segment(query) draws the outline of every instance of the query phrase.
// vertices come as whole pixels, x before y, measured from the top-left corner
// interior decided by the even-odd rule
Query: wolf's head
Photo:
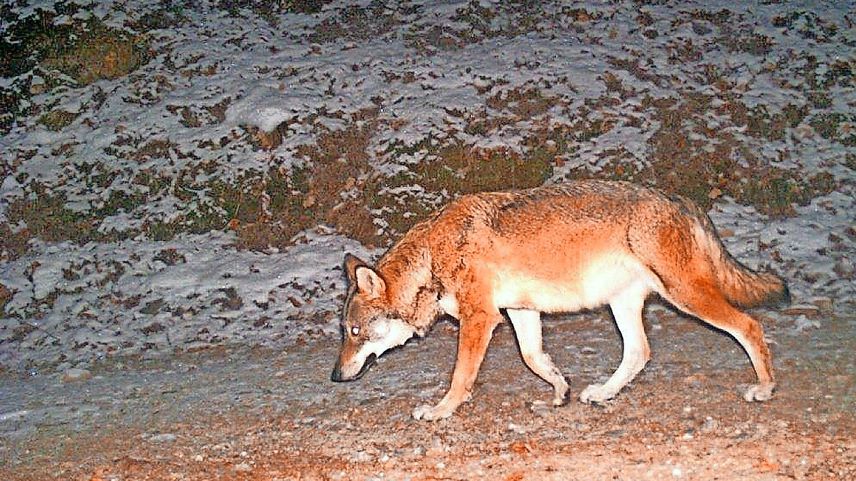
[[[344,264],[349,282],[348,296],[345,304],[342,325],[343,341],[338,359],[331,376],[332,380],[337,382],[355,380],[361,377],[381,354],[392,348],[403,344],[417,332],[414,328],[396,316],[391,307],[386,282],[378,271],[351,254],[346,254]]]

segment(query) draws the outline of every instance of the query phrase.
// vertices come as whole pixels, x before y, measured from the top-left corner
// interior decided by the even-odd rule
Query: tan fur
[[[400,325],[394,340],[349,335],[354,326],[370,326],[378,319],[400,318],[415,334],[424,335],[440,314],[449,314],[460,320],[458,353],[450,389],[437,406],[422,406],[413,411],[416,418],[435,419],[449,416],[469,396],[495,326],[503,320],[501,308],[509,311],[527,366],[554,386],[556,404],[567,395],[567,384],[540,346],[540,312],[570,312],[609,303],[625,343],[622,363],[607,383],[587,387],[579,397],[583,402],[601,402],[612,397],[642,369],[651,356],[641,319],[642,304],[652,290],[679,308],[733,335],[748,353],[760,382],[746,393],[746,400],[767,400],[774,388],[770,354],[759,322],[735,307],[752,305],[787,295],[783,281],[774,275],[753,273],[730,257],[719,240],[708,217],[685,198],[671,199],[657,191],[622,182],[583,181],[567,184],[506,193],[484,193],[461,197],[412,229],[380,259],[375,269],[349,255],[345,267],[352,285],[343,320],[344,341],[333,380],[349,380],[364,372],[368,350],[382,351],[403,342]]]

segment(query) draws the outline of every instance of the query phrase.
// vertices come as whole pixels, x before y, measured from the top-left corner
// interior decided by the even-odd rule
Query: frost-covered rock
[[[83,381],[87,380],[92,378],[92,373],[88,370],[80,368],[70,368],[65,370],[62,376],[63,382],[69,383]]]

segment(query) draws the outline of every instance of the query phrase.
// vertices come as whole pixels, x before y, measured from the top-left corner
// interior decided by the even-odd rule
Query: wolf
[[[553,405],[564,405],[569,399],[569,383],[542,348],[541,313],[566,313],[608,304],[623,340],[623,356],[618,367],[605,383],[588,385],[578,397],[583,403],[602,403],[611,399],[644,368],[651,355],[642,319],[643,304],[652,291],[683,311],[733,336],[747,353],[759,381],[744,392],[745,401],[765,401],[772,397],[774,385],[771,355],[760,323],[741,308],[789,300],[785,282],[775,274],[755,272],[736,261],[724,248],[707,214],[690,200],[627,182],[588,180],[516,191],[483,193],[461,196],[412,228],[372,266],[348,253],[343,262],[349,285],[341,324],[343,341],[331,378],[335,382],[359,379],[381,354],[415,336],[425,336],[437,319],[446,314],[459,320],[457,355],[449,390],[437,404],[417,406],[412,414],[415,419],[436,420],[449,417],[459,405],[468,400],[495,327],[503,321],[505,312],[513,327],[525,365],[553,387]]]

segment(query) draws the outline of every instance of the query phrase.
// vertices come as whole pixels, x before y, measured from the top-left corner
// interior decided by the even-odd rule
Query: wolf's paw
[[[454,410],[448,408],[441,403],[435,406],[427,405],[421,405],[415,408],[412,414],[413,418],[417,420],[421,420],[432,421],[447,418],[451,416]]]
[[[616,392],[606,388],[604,385],[592,384],[585,388],[579,396],[580,401],[587,404],[598,403],[603,403],[615,397]]]
[[[766,401],[772,398],[773,390],[775,386],[772,382],[767,384],[762,384],[752,385],[744,392],[744,398],[747,402],[760,401]]]
[[[566,385],[563,390],[559,390],[555,392],[554,398],[551,404],[555,407],[559,407],[568,404],[570,397],[570,388]]]

